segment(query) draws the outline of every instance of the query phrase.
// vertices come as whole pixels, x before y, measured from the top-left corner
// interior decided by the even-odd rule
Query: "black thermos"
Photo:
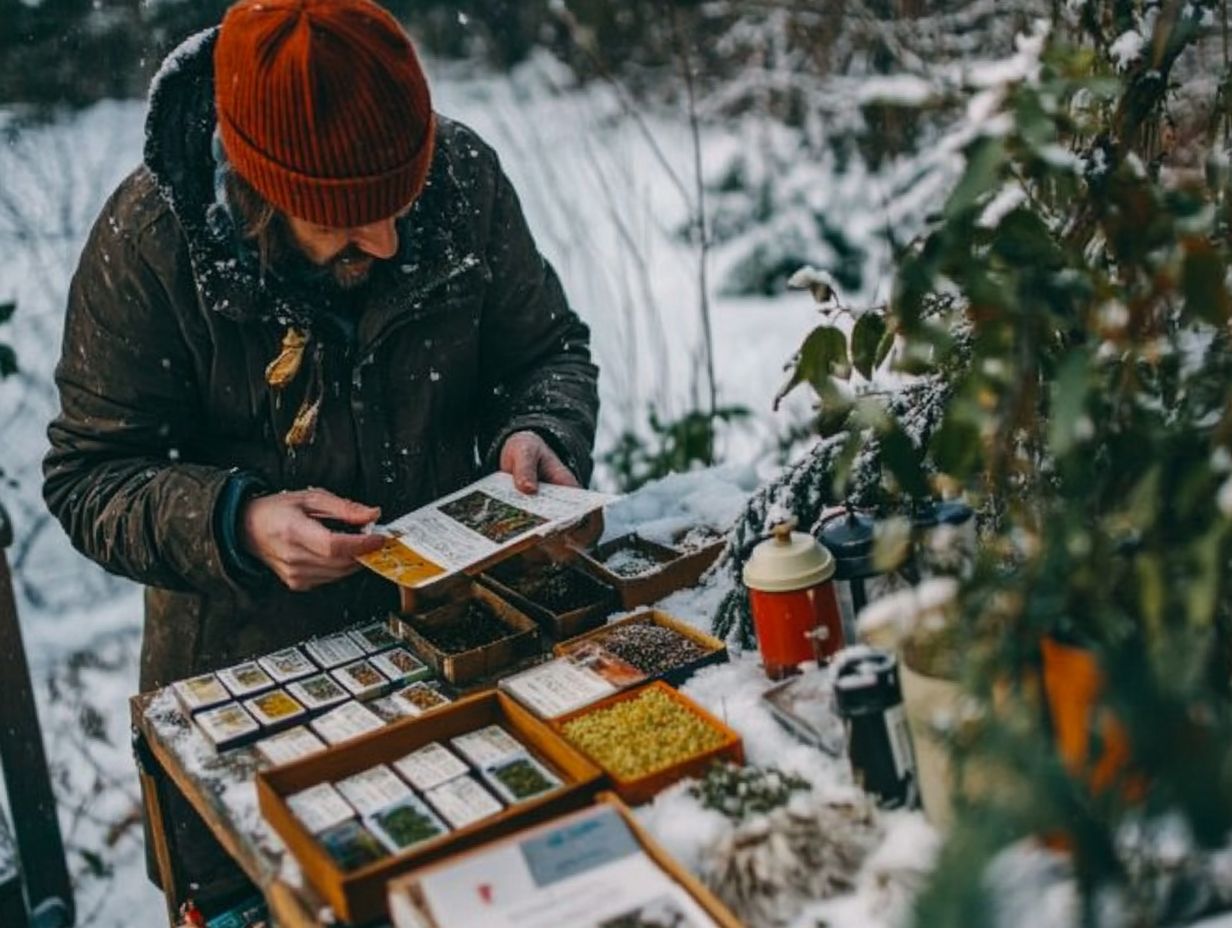
[[[837,711],[847,724],[848,752],[855,778],[865,791],[875,796],[881,806],[888,808],[909,807],[916,805],[917,795],[914,755],[903,709],[897,662],[893,654],[863,646],[856,646],[836,655],[834,666],[834,689]]]

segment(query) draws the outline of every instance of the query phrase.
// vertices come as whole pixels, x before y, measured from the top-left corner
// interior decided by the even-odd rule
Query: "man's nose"
[[[363,252],[379,259],[389,259],[396,253],[398,242],[398,236],[394,220],[391,218],[357,228],[351,234],[351,242]]]

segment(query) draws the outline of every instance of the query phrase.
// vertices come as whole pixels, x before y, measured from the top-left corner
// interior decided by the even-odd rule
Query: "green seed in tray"
[[[515,758],[489,768],[485,774],[513,801],[522,801],[549,791],[560,785],[559,781],[552,777],[537,763],[528,757],[523,756]]]
[[[414,629],[440,651],[450,654],[460,653],[495,643],[514,634],[515,630],[501,621],[488,606],[477,600],[471,600],[463,613],[450,621],[438,625],[416,624]]]
[[[604,649],[650,676],[654,676],[697,661],[705,657],[709,652],[696,642],[670,628],[649,622],[634,622],[614,626],[595,638]]]
[[[609,772],[624,780],[637,779],[667,768],[718,747],[724,742],[724,735],[684,705],[654,688],[648,688],[635,697],[618,701],[586,713],[563,724],[562,731],[566,738]]]
[[[391,851],[398,852],[421,842],[445,833],[448,829],[415,796],[400,801],[374,814],[368,821],[370,829]]]
[[[374,835],[356,821],[352,820],[342,823],[320,833],[317,837],[329,855],[344,872],[354,870],[387,856],[387,852]]]

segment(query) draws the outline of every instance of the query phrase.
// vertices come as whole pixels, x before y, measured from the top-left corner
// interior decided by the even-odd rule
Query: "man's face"
[[[404,210],[395,215],[364,226],[349,228],[338,228],[323,226],[290,216],[286,217],[288,226],[297,246],[312,263],[328,269],[340,289],[349,290],[362,285],[368,278],[375,261],[390,259],[398,250],[398,238],[396,221],[408,211]]]

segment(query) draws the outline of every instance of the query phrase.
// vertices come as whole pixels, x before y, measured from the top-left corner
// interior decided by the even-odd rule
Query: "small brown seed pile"
[[[597,639],[603,648],[650,676],[654,676],[701,659],[708,653],[702,646],[669,628],[651,623],[632,623],[615,626]]]
[[[482,602],[471,600],[463,613],[447,623],[439,625],[417,625],[416,630],[432,644],[445,653],[454,654],[488,645],[514,634],[514,630],[505,624]]]
[[[685,706],[656,689],[651,688],[634,697],[588,713],[565,723],[562,728],[565,737],[609,772],[623,779],[633,779],[648,775],[720,746],[724,739],[724,735]]]

